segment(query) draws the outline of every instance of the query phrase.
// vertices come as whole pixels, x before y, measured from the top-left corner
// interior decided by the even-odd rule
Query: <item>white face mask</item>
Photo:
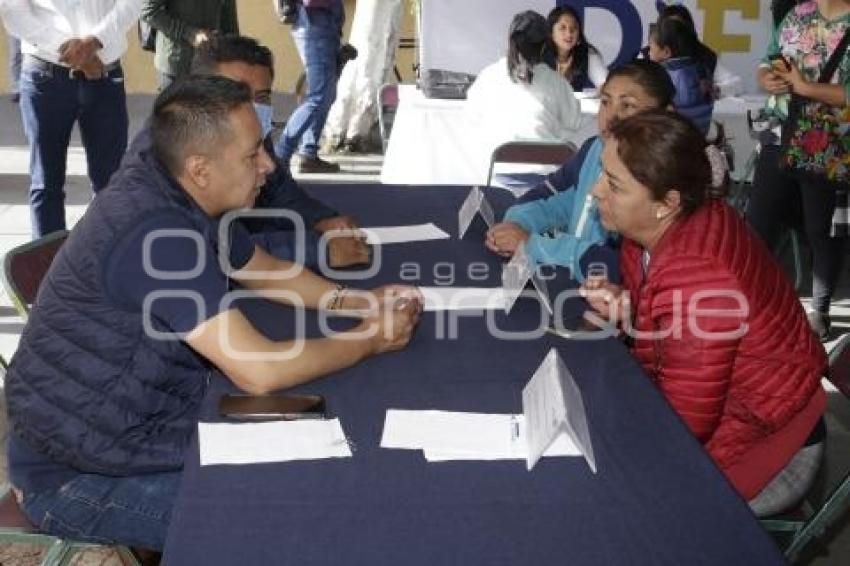
[[[262,135],[264,139],[272,131],[273,107],[269,104],[262,104],[254,103],[254,107],[258,117],[262,131]]]

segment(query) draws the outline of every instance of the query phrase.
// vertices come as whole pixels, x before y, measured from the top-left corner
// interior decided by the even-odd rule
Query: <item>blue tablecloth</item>
[[[460,317],[453,336],[444,316],[427,312],[407,350],[368,359],[360,365],[294,389],[322,394],[356,448],[352,459],[200,468],[197,441],[188,450],[180,496],[175,507],[165,553],[166,564],[418,565],[581,564],[757,565],[782,563],[781,555],[749,511],[621,344],[613,339],[591,342],[568,341],[549,335],[523,340],[496,339],[481,315]],[[392,408],[521,413],[521,390],[550,348],[557,347],[583,393],[599,471],[595,476],[582,458],[544,458],[528,473],[524,461],[426,463],[421,452],[379,448],[386,409]],[[420,264],[418,284],[432,284],[454,272],[454,285],[498,285],[501,262],[483,249],[480,226],[462,241],[457,241],[457,209],[469,189],[359,186],[315,189],[314,194],[369,226],[433,221],[452,235],[454,239],[384,247],[380,274],[361,286],[400,280],[400,274],[413,275],[412,262]],[[242,307],[263,332],[279,339],[292,334],[291,312],[286,308],[254,300]],[[531,299],[521,299],[509,317],[496,313],[488,325],[512,332],[534,330],[540,323],[540,306]],[[223,378],[214,380],[204,408],[204,420],[215,421],[218,396],[233,387]],[[470,274],[470,262],[485,264],[490,271],[485,281],[475,280],[481,268]],[[573,314],[583,309],[577,298],[565,308]],[[497,193],[497,209],[508,202]]]

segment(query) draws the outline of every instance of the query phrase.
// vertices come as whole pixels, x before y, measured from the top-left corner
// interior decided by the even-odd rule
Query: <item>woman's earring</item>
[[[656,218],[657,220],[661,220],[663,218],[663,214],[662,211],[658,210],[657,212],[656,210]]]

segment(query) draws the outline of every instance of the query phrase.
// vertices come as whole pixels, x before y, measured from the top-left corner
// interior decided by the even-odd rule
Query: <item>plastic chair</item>
[[[383,84],[378,91],[377,103],[379,126],[379,130],[384,153],[386,151],[395,113],[399,105],[398,84]]]
[[[814,540],[822,536],[826,529],[850,507],[850,469],[819,507],[813,508],[807,517],[802,511],[798,511],[789,516],[761,520],[762,526],[770,533],[784,536],[788,541],[784,549],[785,557],[791,562],[797,559],[802,551]],[[829,356],[828,378],[846,399],[850,400],[850,346],[850,334],[845,334],[835,346]]]
[[[40,285],[50,266],[56,254],[67,239],[68,231],[63,230],[54,232],[34,241],[21,245],[9,251],[4,258],[2,278],[4,286],[15,308],[23,319],[27,320],[30,308],[34,302]]]
[[[486,185],[490,187],[496,163],[555,165],[561,166],[574,156],[577,151],[576,146],[569,142],[560,143],[532,141],[511,141],[503,144],[496,148],[492,153],[488,171]]]

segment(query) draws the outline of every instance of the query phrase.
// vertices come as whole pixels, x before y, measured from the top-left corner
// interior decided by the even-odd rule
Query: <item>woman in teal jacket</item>
[[[513,206],[506,212],[503,221],[488,231],[485,244],[491,251],[506,257],[513,255],[519,244],[524,243],[527,254],[535,264],[559,265],[569,268],[574,278],[581,282],[584,278],[582,258],[597,247],[605,245],[612,235],[602,226],[591,192],[601,173],[601,155],[605,136],[611,122],[644,111],[669,107],[675,92],[667,72],[659,64],[643,60],[635,60],[611,71],[601,90],[601,100],[598,122],[600,135],[585,142],[578,155],[550,176],[524,199],[524,203]]]

